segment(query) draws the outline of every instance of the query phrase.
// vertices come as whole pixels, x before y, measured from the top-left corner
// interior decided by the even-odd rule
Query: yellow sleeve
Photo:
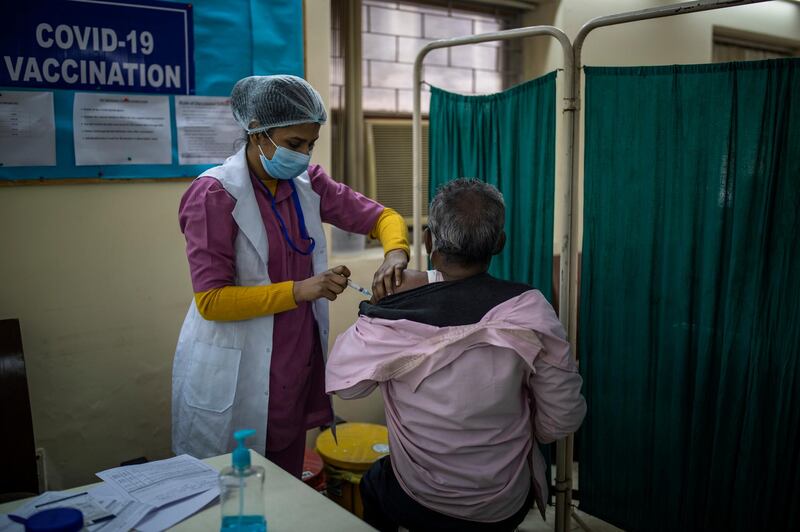
[[[385,207],[368,236],[380,240],[385,254],[396,249],[402,249],[410,258],[410,249],[408,239],[408,234],[407,225],[403,217],[393,209]]]
[[[264,286],[228,286],[195,293],[195,301],[199,312],[204,319],[215,321],[233,321],[244,320],[266,315],[280,313],[297,307],[293,294],[293,280]]]

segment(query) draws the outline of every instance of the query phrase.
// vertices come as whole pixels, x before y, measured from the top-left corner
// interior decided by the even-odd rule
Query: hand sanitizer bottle
[[[234,437],[238,442],[238,447],[232,452],[232,466],[224,468],[220,474],[220,494],[222,518],[221,525],[221,532],[266,532],[267,528],[264,513],[263,487],[265,475],[265,471],[263,467],[251,465],[250,450],[244,446],[244,439],[256,434],[254,430],[241,430],[234,433]]]

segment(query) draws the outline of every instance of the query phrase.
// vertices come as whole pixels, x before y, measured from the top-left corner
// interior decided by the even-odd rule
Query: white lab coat
[[[193,299],[179,336],[173,367],[172,412],[172,447],[176,454],[187,453],[200,459],[229,452],[234,448],[233,431],[247,428],[257,431],[251,446],[262,453],[266,449],[269,394],[269,379],[272,350],[274,317],[270,315],[242,321],[220,322],[204,320]],[[268,243],[266,231],[249,175],[244,147],[221,165],[207,171],[202,175],[216,178],[236,201],[232,216],[239,227],[235,243],[236,284],[243,286],[267,285],[271,283],[268,273]],[[320,196],[312,190],[309,175],[305,172],[294,180],[308,231],[316,243],[312,258],[314,274],[327,270],[326,242],[320,215]],[[323,298],[313,302],[313,311],[318,326],[323,353],[327,355],[329,313],[327,300]]]

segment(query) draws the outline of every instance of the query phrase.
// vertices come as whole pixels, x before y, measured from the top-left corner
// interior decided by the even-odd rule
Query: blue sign
[[[24,0],[14,4],[10,22],[14,25],[0,33],[0,86],[55,89],[113,91],[133,93],[195,94],[192,4],[151,0],[36,0]]]
[[[304,76],[303,0],[195,0],[190,7],[185,1],[111,0],[20,0],[1,4],[7,24],[0,36],[0,90],[53,91],[56,133],[56,166],[0,167],[0,181],[42,181],[90,178],[115,179],[196,177],[212,165],[179,165],[174,97],[170,96],[173,151],[172,164],[76,166],[74,150],[74,95],[76,91],[119,92],[153,92],[228,97],[236,81],[250,75],[291,74]],[[116,69],[109,84],[110,62],[157,64],[164,68],[164,77],[159,91],[151,87],[145,70],[145,83],[140,85],[141,67],[118,67],[125,86],[120,85]],[[97,28],[100,51],[92,50],[95,30],[81,30],[78,38],[72,27],[72,47],[86,55],[60,48],[69,44],[69,26]],[[113,29],[117,43],[115,52],[103,52],[103,28]],[[167,86],[166,65],[180,65],[180,77],[174,67],[170,72],[169,85],[176,85],[175,76],[180,80],[180,90]],[[38,46],[36,28],[44,22],[53,29],[42,26],[41,36],[46,47]],[[88,69],[85,74],[93,83],[80,85],[81,68]],[[107,66],[81,66],[81,61],[103,61]],[[128,70],[132,71],[134,86],[128,87]],[[161,74],[153,70],[152,81],[158,82]],[[62,78],[65,61],[67,80],[56,79],[55,74]],[[36,57],[36,63],[28,66],[28,57]],[[106,30],[109,47],[113,39]],[[142,35],[147,30],[154,40]],[[18,68],[18,57],[24,58]],[[102,69],[106,69],[103,85]],[[135,28],[136,34],[127,37]]]

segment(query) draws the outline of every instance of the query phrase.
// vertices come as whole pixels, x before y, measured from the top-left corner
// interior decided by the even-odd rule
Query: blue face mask
[[[281,180],[291,180],[306,171],[310,162],[310,155],[301,153],[276,145],[268,135],[265,136],[272,142],[276,149],[272,159],[268,159],[259,145],[260,157],[261,162],[264,169],[271,177]]]

